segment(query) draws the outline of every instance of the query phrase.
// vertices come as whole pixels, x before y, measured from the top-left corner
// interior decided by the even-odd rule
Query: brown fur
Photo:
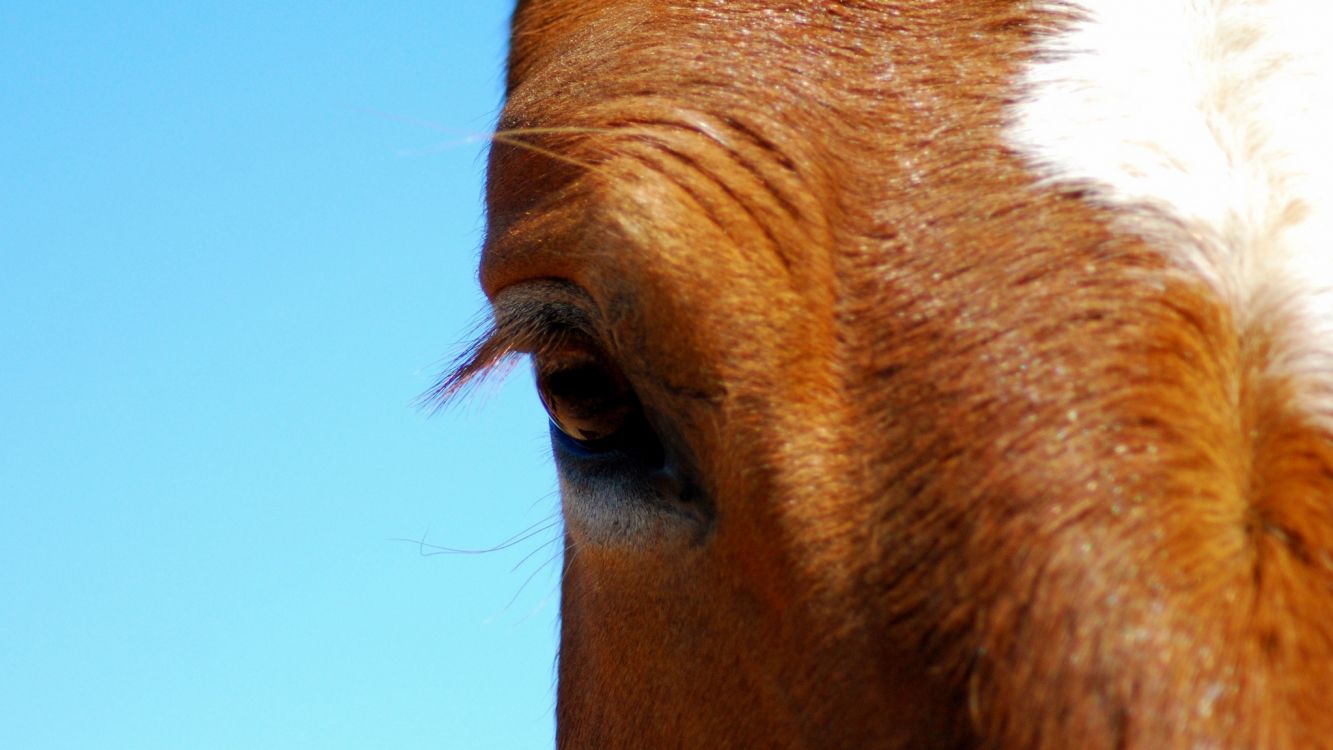
[[[1242,330],[1205,285],[1169,268],[1156,250],[1112,229],[1112,217],[1072,192],[1043,187],[1001,143],[1004,108],[1031,39],[1062,22],[1012,0],[761,2],[754,0],[530,0],[516,12],[503,139],[493,148],[483,283],[490,296],[541,278],[569,281],[600,342],[659,424],[687,444],[716,515],[706,538],[608,546],[570,531],[565,574],[558,716],[561,747],[887,747],[1108,748],[1333,746],[1333,526],[1330,440],[1293,409],[1290,385],[1265,375],[1267,330]],[[471,375],[509,350],[535,350],[551,342],[501,327],[462,374]]]

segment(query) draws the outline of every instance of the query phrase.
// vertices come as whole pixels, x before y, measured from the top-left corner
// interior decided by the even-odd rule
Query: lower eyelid
[[[714,515],[711,505],[705,502],[701,493],[672,464],[651,467],[622,452],[594,453],[552,428],[553,442],[561,484],[566,529],[578,542],[605,545],[627,545],[644,547],[681,543],[692,546],[704,543],[713,529]]]
[[[594,450],[570,436],[552,422],[549,429],[558,450],[563,451],[577,458],[582,459],[594,460],[600,458],[604,459],[617,457],[618,454]]]

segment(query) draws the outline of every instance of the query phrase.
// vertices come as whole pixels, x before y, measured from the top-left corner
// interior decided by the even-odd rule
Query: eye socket
[[[555,430],[583,454],[624,454],[655,464],[661,461],[662,451],[656,436],[646,418],[639,401],[628,381],[620,371],[603,358],[586,352],[579,352],[553,362],[538,360],[536,364],[537,389]]]

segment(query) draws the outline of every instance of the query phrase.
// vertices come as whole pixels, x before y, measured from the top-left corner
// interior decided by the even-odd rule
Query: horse
[[[560,748],[1304,748],[1333,746],[1333,248],[1329,248],[1333,66],[1316,2],[1292,0],[520,0],[514,10],[505,99],[489,158],[486,237],[480,271],[494,322],[438,390],[444,398],[513,356],[529,355],[550,423],[565,527],[556,721]]]

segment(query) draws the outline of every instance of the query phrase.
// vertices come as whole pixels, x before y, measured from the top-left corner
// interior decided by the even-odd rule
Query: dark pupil
[[[539,391],[552,420],[557,427],[573,438],[584,441],[601,440],[612,436],[624,426],[635,407],[626,385],[607,368],[596,364],[589,364],[550,373],[539,377]]]

